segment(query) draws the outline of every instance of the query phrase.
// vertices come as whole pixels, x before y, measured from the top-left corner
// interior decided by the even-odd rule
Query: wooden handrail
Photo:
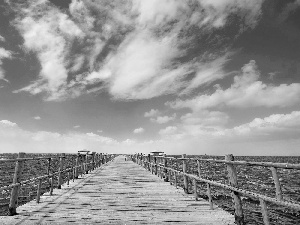
[[[153,168],[158,168],[165,171],[165,176],[169,176],[171,171],[174,175],[174,184],[177,188],[178,183],[177,176],[181,174],[184,178],[184,191],[187,187],[185,179],[188,178],[193,180],[195,199],[197,201],[197,188],[196,181],[208,184],[207,185],[207,194],[211,209],[212,209],[211,186],[214,186],[226,189],[232,191],[232,196],[235,203],[235,216],[236,224],[244,224],[243,211],[239,195],[241,195],[259,200],[263,219],[265,225],[269,224],[268,212],[266,202],[272,203],[276,205],[290,208],[295,210],[300,211],[300,204],[290,201],[283,200],[280,185],[280,180],[278,177],[276,168],[289,169],[293,169],[300,170],[300,164],[279,163],[265,162],[230,161],[233,159],[233,155],[226,156],[226,160],[207,159],[195,158],[186,158],[184,154],[181,158],[161,156],[152,156],[154,160],[151,163],[151,157],[140,155],[136,156],[131,156],[132,160],[141,165],[142,165],[151,172]],[[235,165],[256,166],[261,166],[269,168],[272,172],[272,175],[276,191],[276,198],[266,196],[266,195],[245,190],[239,187],[237,181]],[[202,178],[200,162],[222,163],[228,166],[229,177],[230,185],[223,184],[218,182]],[[183,172],[164,165],[168,164],[164,161],[168,160],[181,160],[183,165]],[[192,160],[197,162],[197,175],[187,173],[187,160]],[[160,163],[157,159],[162,159],[164,163]],[[169,179],[170,183],[171,179]]]
[[[217,163],[229,164],[238,165],[255,166],[272,167],[286,169],[293,169],[300,170],[300,164],[282,163],[264,162],[259,162],[241,161],[231,161],[212,159],[206,159],[195,157],[197,158],[183,158],[169,157],[165,157],[166,159],[181,160],[186,160],[199,161]],[[163,156],[151,156],[154,158],[163,158]]]
[[[86,169],[93,170],[105,163],[110,161],[116,156],[113,154],[99,154],[93,153],[91,158],[86,156],[85,155],[86,159],[84,163],[82,159],[80,163],[78,155],[77,158],[76,165],[72,159],[72,166],[64,169],[64,161],[67,157],[67,155],[62,154],[62,156],[54,157],[39,157],[25,158],[25,153],[19,153],[18,158],[14,159],[6,159],[0,160],[0,162],[16,162],[15,172],[13,182],[13,184],[2,187],[0,187],[0,191],[12,189],[11,190],[10,202],[8,215],[12,216],[17,214],[16,210],[18,203],[19,190],[21,186],[30,184],[34,182],[38,181],[37,195],[36,198],[37,203],[41,202],[40,201],[40,196],[42,193],[42,180],[50,178],[50,196],[53,192],[54,182],[54,177],[57,176],[58,184],[58,188],[62,186],[63,181],[62,174],[67,172],[67,182],[68,184],[72,175],[73,181],[78,178],[80,172],[82,176],[87,171],[81,168],[84,165]],[[47,174],[22,181],[21,182],[21,177],[23,165],[23,162],[31,160],[43,160],[48,159]],[[58,172],[50,172],[50,164],[53,159],[60,159],[59,168]],[[81,170],[79,173],[79,168]]]

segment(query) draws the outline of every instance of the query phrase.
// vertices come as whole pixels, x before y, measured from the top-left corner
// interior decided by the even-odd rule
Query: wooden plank
[[[208,225],[213,224],[217,225],[222,224],[234,224],[234,216],[217,207],[212,211],[208,202],[202,199],[196,202],[194,201],[193,196],[185,194],[182,189],[177,189],[152,174],[131,161],[124,161],[124,157],[117,157],[114,161],[102,166],[81,178],[77,179],[68,186],[65,183],[60,190],[55,189],[52,196],[47,193],[41,196],[40,203],[31,202],[18,208],[19,214],[13,217],[0,217],[0,220],[2,224],[38,224],[49,224],[54,223],[58,224],[151,224],[204,224]]]

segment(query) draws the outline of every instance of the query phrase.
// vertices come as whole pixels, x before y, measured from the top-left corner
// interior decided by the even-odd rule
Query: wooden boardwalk
[[[234,216],[218,208],[210,211],[208,202],[204,200],[194,201],[193,197],[185,194],[182,189],[177,189],[173,186],[157,177],[131,161],[125,161],[123,156],[119,156],[112,161],[106,164],[77,180],[69,185],[64,184],[60,190],[55,189],[52,197],[47,192],[42,196],[39,204],[33,201],[17,208],[18,215],[9,217],[0,217],[0,224],[110,224],[199,224],[207,225],[214,224],[218,225],[225,224],[234,224]]]

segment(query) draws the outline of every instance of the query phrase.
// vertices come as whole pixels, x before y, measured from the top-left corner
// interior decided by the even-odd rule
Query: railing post
[[[232,197],[234,201],[235,207],[235,221],[237,225],[245,225],[243,212],[242,206],[242,202],[238,192],[232,191]],[[228,174],[229,184],[234,187],[238,187],[237,174],[235,166],[231,164],[227,164],[227,168]],[[225,160],[228,161],[234,161],[234,158],[232,154],[229,154],[225,156]]]
[[[276,190],[276,199],[280,201],[283,199],[282,194],[280,182],[278,176],[277,169],[275,167],[271,167],[270,170],[272,171],[272,175]]]
[[[155,173],[153,174],[157,175],[158,171],[157,161],[157,157],[154,156],[154,162],[155,166],[154,164],[155,168]]]
[[[79,177],[78,173],[79,159],[80,155],[78,153],[76,158],[75,165],[75,179],[78,179],[78,175]]]
[[[69,185],[70,179],[70,172],[68,170],[67,175],[67,185]]]
[[[151,160],[151,156],[152,155],[148,154],[148,160],[147,158],[148,164],[148,171],[150,171],[150,168],[151,164],[150,166]]]
[[[201,167],[200,160],[197,160],[197,165],[198,177],[201,178]],[[201,187],[199,190],[199,195],[201,195]]]
[[[195,201],[198,201],[197,187],[197,180],[195,179],[193,179],[194,194]]]
[[[41,189],[42,183],[42,179],[39,179],[38,182],[37,195],[36,199],[36,203],[39,203],[40,201]]]
[[[79,161],[80,167],[80,173],[79,173],[81,176],[82,178],[84,171],[83,159],[83,155],[80,155]]]
[[[102,164],[102,157],[103,159],[102,153],[100,153],[99,158],[99,168]]]
[[[85,167],[85,173],[88,174],[88,167],[89,169],[88,164],[88,153],[86,153]]]
[[[182,154],[183,171],[183,173],[187,173],[187,162],[185,158],[186,158],[186,154]],[[188,179],[186,175],[183,175],[184,183],[184,192],[187,193],[188,193]]]
[[[53,193],[54,183],[54,175],[51,176],[50,185],[50,195],[54,194]]]
[[[47,175],[51,174],[50,173],[51,162],[51,158],[48,158],[48,164],[47,171]],[[51,181],[49,176],[48,179],[49,185]]]
[[[63,152],[62,155],[60,158],[59,168],[58,181],[58,189],[61,189],[61,186],[63,182],[63,180],[62,176],[64,163],[65,154]]]
[[[268,215],[267,206],[264,200],[263,199],[259,199],[260,203],[261,209],[263,220],[265,225],[269,225],[270,223]]]
[[[94,171],[95,167],[95,156],[96,152],[92,152],[92,168]]]
[[[199,160],[197,160],[197,165],[198,175],[201,179],[201,165]]]
[[[177,173],[178,172],[174,171],[174,184],[177,189]]]
[[[18,198],[20,186],[14,186],[11,191],[10,202],[9,206],[9,210],[8,215],[11,216],[15,215],[17,214],[16,210],[18,202]],[[14,176],[13,179],[13,184],[16,184],[20,182],[21,175],[23,167],[23,161],[17,161],[16,163]],[[24,158],[25,154],[24,152],[20,152],[18,155],[18,158]]]
[[[213,204],[211,192],[211,186],[208,182],[207,185],[207,194],[210,207],[211,210],[213,210]]]
[[[99,154],[97,152],[95,156],[96,158],[95,157],[96,168],[100,167],[99,166]]]
[[[47,175],[51,174],[50,173],[51,163],[51,158],[48,158],[48,164],[47,171]]]
[[[165,168],[164,169],[164,177],[165,175],[164,181],[167,182],[169,181],[169,178],[167,172],[168,174],[168,170]],[[167,166],[167,163],[166,154],[163,154],[163,161],[164,167],[168,167]]]

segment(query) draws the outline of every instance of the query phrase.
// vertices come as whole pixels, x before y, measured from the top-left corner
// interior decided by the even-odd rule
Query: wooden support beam
[[[37,194],[36,199],[36,203],[39,203],[40,201],[41,190],[42,184],[42,179],[39,179],[38,182]]]
[[[79,156],[80,158],[79,154],[78,154],[75,161],[75,179],[78,179],[79,174],[78,169],[79,171],[79,166],[78,168],[79,164]]]
[[[207,185],[207,194],[210,207],[211,210],[213,210],[213,204],[211,192],[211,186],[208,182]]]
[[[283,200],[281,187],[278,175],[277,170],[275,167],[271,167],[270,169],[272,173],[273,180],[275,185],[276,191],[276,199],[280,201]]]
[[[184,191],[185,193],[189,193],[188,190],[188,178],[185,174],[183,177],[184,181]],[[186,173],[187,173],[187,165],[188,167],[186,159],[182,159],[183,168],[183,172]],[[186,154],[182,154],[182,158],[186,158]]]
[[[197,185],[197,183],[196,179],[193,179],[194,196],[196,202],[197,201],[198,201]]]
[[[61,189],[61,186],[63,182],[62,172],[64,167],[64,161],[65,155],[63,152],[60,158],[59,167],[58,182],[58,189]]]
[[[10,201],[8,215],[11,216],[15,215],[17,214],[16,210],[18,203],[18,198],[20,186],[18,185],[19,186],[14,186],[11,191]],[[13,180],[13,184],[16,184],[20,182],[21,178],[22,171],[23,167],[23,161],[17,161],[16,163],[14,175]],[[18,158],[23,158],[25,157],[25,153],[24,152],[20,152],[18,155]]]
[[[86,159],[85,164],[85,173],[88,174],[89,168],[88,161],[89,163],[88,158],[88,153],[86,153],[85,158],[86,156],[85,161]]]
[[[53,195],[54,183],[54,176],[53,174],[50,180],[50,195]]]
[[[242,202],[239,193],[232,191],[231,194],[234,202],[235,208],[235,223],[238,225],[245,225],[243,212],[242,206]],[[234,187],[238,187],[237,174],[235,166],[231,164],[227,164],[228,177],[230,185]],[[232,154],[230,154],[225,156],[225,160],[228,161],[234,161],[234,158]]]

